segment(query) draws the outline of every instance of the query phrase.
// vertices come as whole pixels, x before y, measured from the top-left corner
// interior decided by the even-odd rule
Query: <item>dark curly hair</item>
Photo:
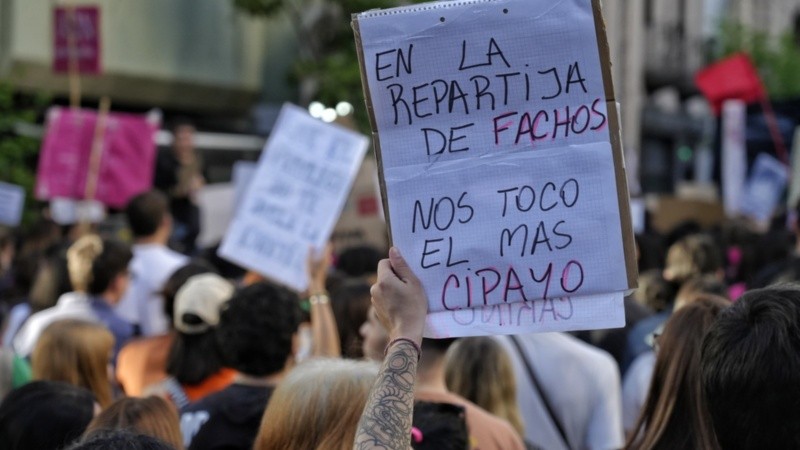
[[[297,331],[300,322],[301,312],[297,294],[285,288],[265,282],[260,282],[241,289],[234,295],[221,312],[219,325],[216,331],[220,347],[228,366],[246,375],[255,376],[267,376],[281,371],[292,351],[292,337]]]

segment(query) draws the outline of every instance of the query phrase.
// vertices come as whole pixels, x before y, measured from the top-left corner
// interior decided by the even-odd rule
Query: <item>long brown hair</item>
[[[77,386],[86,388],[93,392],[101,407],[107,407],[112,401],[112,392],[108,372],[109,359],[114,345],[114,337],[104,326],[85,321],[69,319],[56,322],[47,327],[42,333],[33,351],[31,358],[33,378],[39,380],[62,381]]]
[[[114,402],[93,419],[87,428],[84,437],[89,437],[103,430],[112,430],[123,429],[157,438],[171,445],[177,450],[183,450],[183,443],[178,414],[174,407],[163,398],[153,396],[144,398],[125,397]]]
[[[378,367],[372,363],[347,360],[317,359],[302,364],[292,370],[273,393],[264,415],[253,449],[260,450],[307,449],[346,450],[352,449],[358,423],[366,403],[369,392],[377,377]]]
[[[471,337],[459,339],[448,351],[445,360],[445,381],[449,390],[469,400],[493,414],[508,421],[520,435],[524,435],[524,427],[518,407],[516,393],[516,382],[511,361],[504,349],[494,339],[487,337]]]
[[[720,312],[730,304],[725,299],[711,295],[704,295],[673,314],[666,324],[657,342],[659,346],[649,393],[626,448],[638,450],[671,449],[714,449],[718,447],[702,389],[700,366],[700,355],[703,338]]]

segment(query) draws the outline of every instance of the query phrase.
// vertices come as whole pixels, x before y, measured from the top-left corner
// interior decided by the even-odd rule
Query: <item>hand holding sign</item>
[[[420,282],[397,248],[392,247],[389,252],[389,259],[380,260],[378,267],[378,281],[371,289],[372,301],[379,319],[389,332],[390,340],[402,337],[410,339],[419,345],[421,342],[427,309],[427,298]]]

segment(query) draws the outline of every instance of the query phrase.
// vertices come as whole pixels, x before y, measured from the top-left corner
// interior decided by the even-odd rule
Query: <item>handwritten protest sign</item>
[[[25,200],[25,190],[20,186],[4,182],[0,182],[0,224],[14,227],[20,224]]]
[[[152,187],[156,150],[154,137],[160,125],[143,115],[109,113],[103,124],[99,166],[96,174],[90,174],[90,162],[92,147],[97,136],[98,112],[93,110],[53,107],[48,111],[47,126],[39,161],[35,193],[38,199],[47,200],[57,197],[72,199],[83,199],[86,194],[86,187],[90,175],[96,177],[96,188],[95,199],[109,206],[119,208],[124,207],[130,198]]]
[[[100,57],[101,52],[100,41],[100,9],[96,6],[70,6],[54,8],[53,57],[53,70],[57,73],[66,73],[71,70],[76,70],[81,73],[94,74],[99,74],[101,70]],[[70,64],[74,64],[74,68],[70,68]]]
[[[431,337],[612,327],[624,325],[622,293],[636,285],[633,239],[618,122],[599,1],[552,2],[548,0],[477,0],[425,4],[356,14],[353,19],[364,84],[373,129],[390,234],[423,283],[430,302],[426,334]],[[515,322],[502,319],[504,309],[511,314],[532,306],[553,309],[556,303],[567,305],[570,313],[528,315]],[[481,326],[464,327],[463,314],[481,315]]]
[[[785,190],[789,179],[789,168],[777,159],[765,153],[761,153],[756,158],[741,199],[740,211],[756,220],[764,226],[768,225],[775,209],[778,205]]]
[[[258,166],[219,251],[220,256],[272,278],[298,291],[307,288],[305,264],[309,248],[321,249],[328,240],[368,146],[366,137],[335,125],[327,124],[311,117],[301,108],[287,104],[283,108],[259,161]]]

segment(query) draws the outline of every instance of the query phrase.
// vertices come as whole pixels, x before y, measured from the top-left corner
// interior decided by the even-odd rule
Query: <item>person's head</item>
[[[362,344],[362,350],[365,357],[374,361],[383,361],[384,353],[386,347],[389,342],[389,336],[388,331],[380,321],[374,307],[370,306],[366,319],[359,329],[359,333],[363,339]]]
[[[148,435],[135,433],[127,430],[104,430],[90,436],[64,450],[107,450],[111,449],[116,450],[175,450],[175,447],[163,441]]]
[[[414,405],[411,447],[415,450],[466,450],[471,448],[467,426],[465,409],[461,406],[447,403],[422,402],[418,401]]]
[[[230,301],[222,308],[216,334],[226,365],[243,374],[258,377],[265,377],[279,374],[290,366],[297,344],[297,333],[300,322],[301,312],[297,294],[285,288],[266,282],[259,282],[244,288],[234,294]]]
[[[29,292],[28,300],[31,307],[32,312],[38,312],[56,305],[58,298],[63,294],[72,291],[72,286],[69,278],[66,257],[63,253],[51,255],[43,260],[41,260]]]
[[[22,238],[19,250],[19,254],[27,254],[31,252],[36,253],[40,253],[45,251],[49,248],[58,243],[62,236],[61,229],[54,221],[45,218],[41,218],[30,226],[25,227]]]
[[[90,438],[99,433],[110,430],[125,430],[157,438],[169,444],[177,450],[183,449],[183,442],[178,414],[174,407],[167,401],[160,397],[151,396],[144,398],[124,397],[111,404],[92,420],[84,434],[84,438]]]
[[[506,420],[517,430],[520,435],[524,435],[524,427],[516,400],[516,383],[513,367],[509,356],[498,342],[489,337],[470,337],[457,340],[445,354],[445,381],[449,390],[469,400],[493,414]],[[493,380],[489,383],[484,381]]]
[[[194,137],[196,129],[193,123],[187,119],[181,118],[176,120],[172,127],[173,135],[173,147],[177,153],[192,151],[194,148]]]
[[[220,320],[220,310],[231,297],[235,289],[231,283],[218,275],[211,273],[204,273],[190,277],[175,295],[173,323],[177,333],[168,357],[166,371],[183,384],[194,385],[200,383],[223,367],[223,360],[214,331]]]
[[[371,303],[370,286],[367,282],[361,279],[348,279],[340,284],[336,289],[331,292],[331,302],[339,333],[343,357],[358,359],[364,356],[362,345],[363,341],[359,329],[366,320]]]
[[[732,306],[722,313],[711,327],[703,342],[702,351],[702,380],[708,407],[719,442],[724,449],[800,448],[800,353],[800,288],[796,285],[782,285],[747,292]]]
[[[677,310],[693,302],[699,298],[710,296],[718,297],[728,301],[727,294],[727,286],[718,278],[712,275],[703,275],[690,278],[684,283],[678,291],[675,299],[674,310]]]
[[[367,245],[361,245],[348,248],[341,252],[337,261],[336,268],[350,277],[359,277],[372,278],[376,275],[378,263],[385,255],[375,248]]]
[[[632,446],[636,448],[715,448],[716,442],[702,391],[700,357],[703,339],[717,317],[730,303],[716,296],[695,301],[675,312],[667,322],[662,333],[657,339],[656,360],[649,392],[634,430]]]
[[[693,234],[685,237],[673,244],[668,250],[664,272],[664,278],[669,281],[681,284],[691,277],[699,275],[708,275],[723,276],[722,256],[719,247],[710,236],[699,234]]]
[[[166,195],[156,190],[152,190],[138,195],[132,198],[128,203],[126,209],[126,213],[131,231],[135,239],[139,240],[147,238],[158,238],[160,243],[165,243],[168,239],[171,232],[172,220],[169,210],[169,202]]]
[[[170,326],[174,321],[174,310],[175,298],[179,289],[193,276],[208,273],[215,273],[213,266],[203,260],[195,260],[179,268],[169,277],[162,288],[161,293],[164,299],[164,312],[169,321]]]
[[[59,450],[78,439],[92,419],[95,409],[95,399],[90,391],[66,383],[50,381],[34,381],[10,392],[0,404],[0,448],[7,450]]]
[[[656,312],[662,311],[666,309],[672,304],[675,299],[676,291],[675,286],[664,279],[662,270],[656,269],[652,269],[639,274],[639,286],[633,294],[634,299],[640,304],[646,306]]]
[[[113,303],[120,300],[126,291],[129,282],[128,265],[132,257],[132,253],[128,245],[114,240],[104,240],[96,235],[86,235],[77,240],[67,251],[67,262],[70,279],[75,290],[98,296],[102,296]]]
[[[357,425],[365,406],[371,388],[377,378],[378,366],[372,363],[347,360],[319,359],[304,363],[294,368],[283,380],[272,395],[262,420],[260,429],[254,445],[254,450],[313,449],[350,450],[353,446]]]
[[[104,407],[112,402],[112,394],[109,376],[109,365],[114,345],[114,336],[102,325],[79,320],[68,319],[56,322],[45,328],[38,340],[31,357],[31,363],[34,380],[62,381],[77,386],[89,389],[95,396],[99,404]]]
[[[426,372],[442,370],[442,377],[444,374],[444,364],[445,356],[447,352],[456,339],[452,338],[440,339],[434,339],[426,338],[422,340],[421,351],[422,349],[418,370],[422,379]]]

